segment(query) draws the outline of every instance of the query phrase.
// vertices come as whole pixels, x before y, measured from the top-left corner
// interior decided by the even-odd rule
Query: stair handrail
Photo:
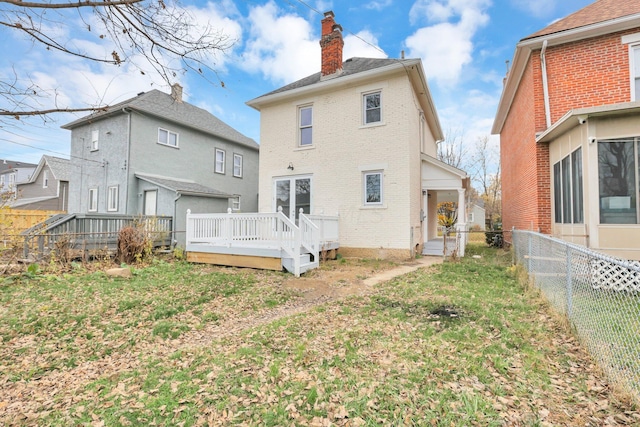
[[[301,245],[313,255],[315,261],[317,262],[319,258],[318,259],[320,248],[320,228],[306,215],[304,213],[302,208],[300,208],[299,215],[299,220],[301,239]]]

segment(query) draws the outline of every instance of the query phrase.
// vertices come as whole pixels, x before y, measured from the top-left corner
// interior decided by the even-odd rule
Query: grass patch
[[[3,376],[29,380],[4,389],[23,396],[15,387],[37,386],[37,377],[64,372],[99,354],[112,357],[96,360],[105,371],[81,384],[61,382],[55,401],[34,399],[39,425],[194,425],[396,425],[473,426],[600,425],[612,417],[633,417],[635,408],[612,394],[574,339],[553,320],[545,303],[515,280],[507,252],[477,245],[468,247],[469,257],[400,276],[375,288],[370,294],[334,301],[294,316],[265,320],[261,325],[200,343],[181,339],[187,335],[197,338],[203,329],[234,319],[240,323],[249,312],[275,307],[297,297],[281,289],[281,273],[214,269],[200,266],[156,264],[138,271],[129,282],[90,275],[56,282],[25,282],[1,289],[0,330],[8,339],[2,349]],[[23,360],[29,360],[30,374],[24,373]]]

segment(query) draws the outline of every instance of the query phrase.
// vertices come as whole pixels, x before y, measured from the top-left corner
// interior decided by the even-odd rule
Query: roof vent
[[[140,92],[136,95],[139,96],[140,96],[144,94],[146,92],[143,91],[141,92]]]

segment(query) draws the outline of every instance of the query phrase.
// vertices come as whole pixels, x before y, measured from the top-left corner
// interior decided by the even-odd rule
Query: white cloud
[[[410,13],[410,21],[415,22],[425,21],[437,23],[420,28],[405,40],[409,56],[422,58],[427,76],[431,79],[437,80],[441,83],[451,85],[456,83],[460,77],[464,66],[471,64],[473,57],[473,44],[472,40],[478,30],[489,22],[489,17],[486,11],[490,4],[489,0],[418,0],[413,6]]]
[[[378,40],[369,30],[363,30],[354,35],[348,35],[344,37],[343,57],[345,60],[354,57],[383,58],[387,58],[388,56],[378,45]]]
[[[298,16],[290,14],[283,14],[272,0],[264,5],[251,8],[249,15],[250,32],[240,66],[249,72],[259,72],[274,83],[280,84],[287,83],[317,72],[320,68],[320,48],[318,39],[314,36],[312,28],[308,21]]]
[[[529,13],[538,18],[548,16],[556,9],[557,0],[538,0],[534,1],[526,0],[512,0],[513,5],[517,8],[524,11]]]
[[[392,4],[392,0],[374,0],[369,3],[368,3],[363,6],[367,9],[370,9],[380,11],[385,8],[391,5]]]

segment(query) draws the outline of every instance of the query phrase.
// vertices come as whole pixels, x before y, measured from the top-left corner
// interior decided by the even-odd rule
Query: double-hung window
[[[634,91],[632,95],[632,100],[639,101],[640,99],[640,44],[631,46],[631,56],[632,68],[631,66],[632,74],[632,87]]]
[[[311,146],[313,143],[313,137],[312,133],[313,123],[313,111],[312,106],[304,106],[299,108],[299,146]]]
[[[568,224],[573,223],[583,223],[584,219],[582,159],[581,148],[579,148],[560,161],[554,164],[553,170],[554,178],[554,214],[555,222]]]
[[[89,190],[89,200],[88,211],[91,212],[96,212],[98,209],[98,189],[96,188],[92,188],[90,189]]]
[[[234,153],[233,158],[233,176],[241,178],[243,174],[243,159],[242,155]]]
[[[368,124],[379,123],[382,121],[381,100],[381,91],[376,91],[378,92],[374,92],[363,94],[364,125]]]
[[[224,150],[220,149],[215,149],[215,170],[214,168],[215,173],[224,174],[225,172],[225,160],[226,154]]]
[[[108,189],[108,195],[107,210],[112,212],[118,210],[118,186],[110,186]]]
[[[97,151],[99,148],[99,130],[93,130],[91,133],[91,146],[90,150],[93,151]]]
[[[383,203],[383,175],[382,171],[369,171],[363,173],[363,193],[364,197],[363,204],[366,206],[381,206]]]
[[[173,147],[178,147],[178,134],[174,132],[162,128],[158,128],[158,143],[163,145],[167,145]]]
[[[232,210],[237,211],[239,211],[241,207],[241,200],[240,196],[236,196],[231,199]]]

